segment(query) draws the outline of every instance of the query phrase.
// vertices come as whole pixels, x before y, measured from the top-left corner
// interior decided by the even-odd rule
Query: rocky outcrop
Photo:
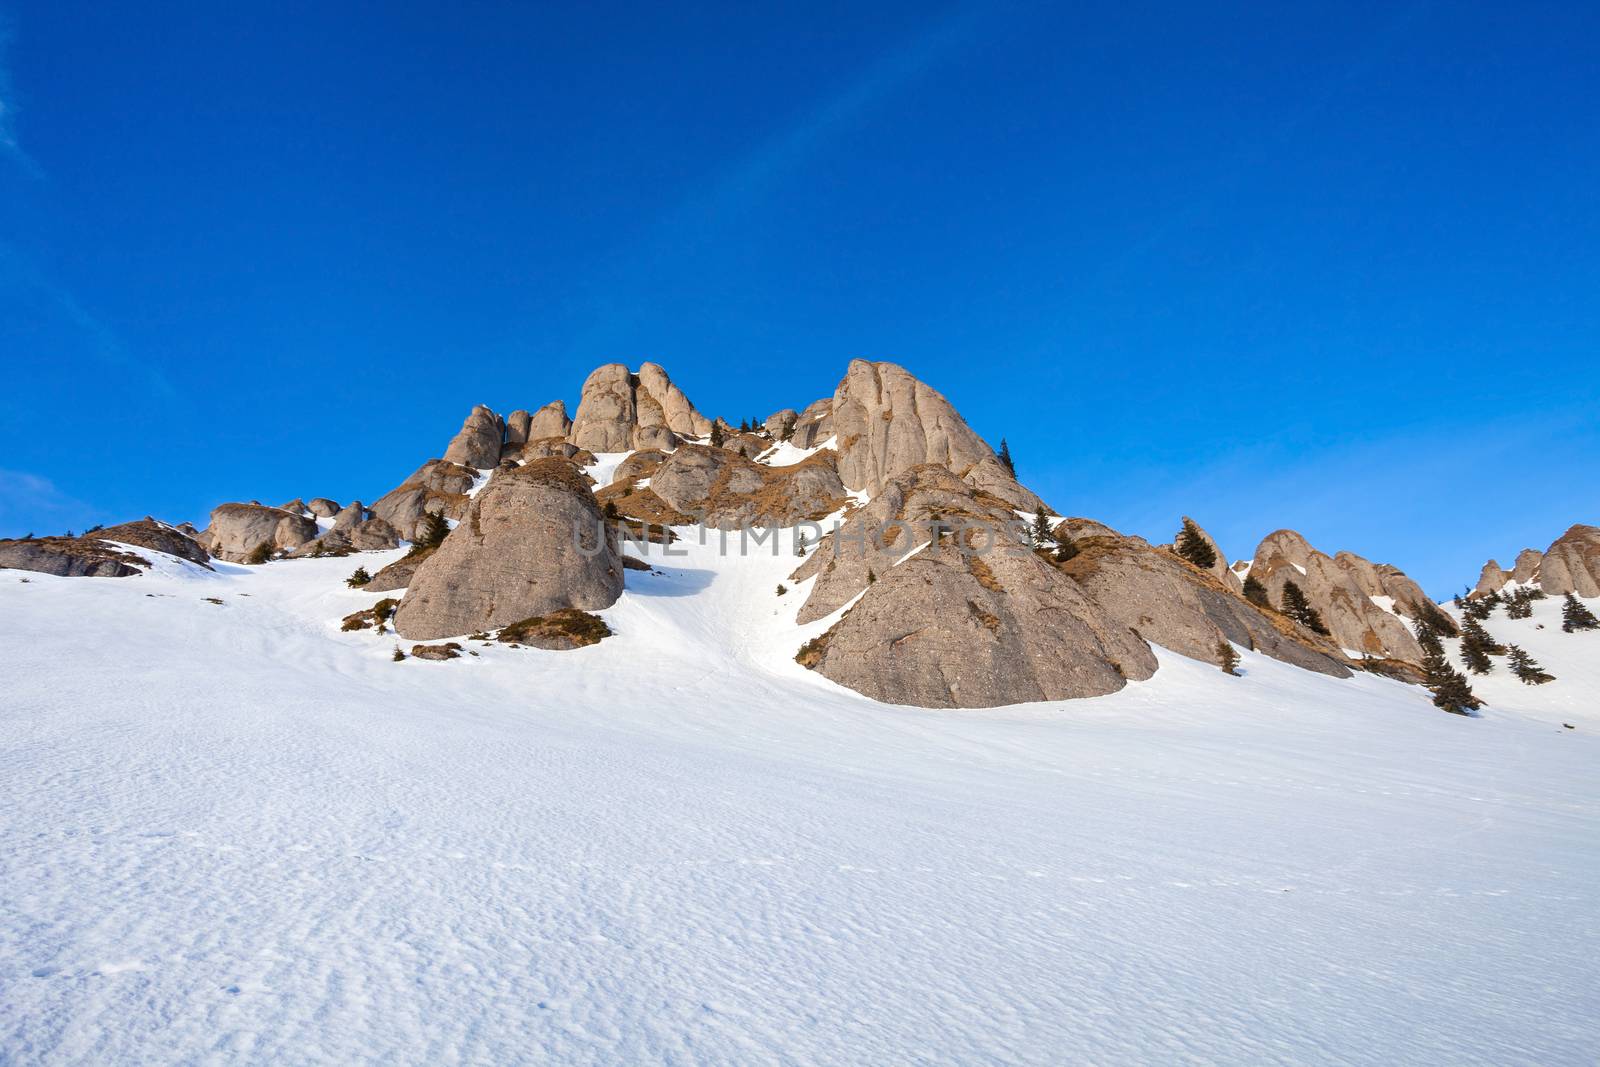
[[[1578,524],[1572,526],[1546,550],[1539,565],[1538,583],[1546,594],[1563,595],[1570,592],[1582,597],[1600,597],[1600,527]]]
[[[833,397],[827,397],[814,402],[806,407],[795,420],[790,441],[796,448],[809,449],[821,445],[834,436],[833,421]]]
[[[309,511],[314,518],[331,518],[340,511],[340,506],[333,500],[326,498],[315,498],[307,505],[305,510]]]
[[[832,401],[832,421],[837,440],[840,476],[848,488],[875,495],[894,476],[924,463],[944,466],[972,485],[1022,510],[1032,511],[1043,504],[1037,496],[1020,485],[1003,466],[992,449],[967,426],[946,398],[895,364],[853,360]]]
[[[143,519],[104,528],[95,532],[93,538],[143,548],[177,557],[209,568],[210,555],[197,539],[170,525],[148,516]]]
[[[792,466],[770,467],[754,462],[735,452],[698,445],[684,445],[656,465],[650,475],[649,490],[674,512],[699,519],[715,529],[733,529],[744,525],[789,527],[802,520],[817,520],[837,510],[845,504],[846,494],[835,465],[836,457],[830,452],[820,453]],[[634,514],[625,498],[618,502],[624,514]],[[639,514],[643,518],[660,521],[655,515]]]
[[[1157,664],[1148,646],[1125,626],[1107,616],[1070,578],[1043,560],[1026,544],[1009,503],[976,489],[942,467],[923,464],[888,480],[874,500],[818,545],[792,578],[817,577],[800,618],[824,617],[854,599],[854,604],[830,629],[803,649],[800,660],[834,681],[881,701],[929,707],[981,707],[1105,694],[1153,673]]]
[[[367,592],[386,592],[404,589],[410,584],[421,565],[436,549],[413,550],[413,551],[377,571],[362,589]]]
[[[1540,551],[1530,548],[1524,548],[1516,557],[1511,575],[1512,580],[1519,583],[1527,583],[1536,581],[1539,575],[1543,555]]]
[[[1346,551],[1340,551],[1334,555],[1335,562],[1351,577],[1365,594],[1379,603],[1380,607],[1410,619],[1415,619],[1425,612],[1431,619],[1436,617],[1432,600],[1418,584],[1397,567],[1389,564],[1375,564],[1360,556]]]
[[[1491,559],[1485,563],[1481,571],[1477,582],[1470,596],[1483,596],[1497,591],[1506,585],[1511,579],[1511,573],[1501,568],[1496,560]]]
[[[57,537],[0,540],[0,569],[14,569],[64,577],[124,577],[139,574],[148,561],[141,557],[94,538]]]
[[[486,406],[480,405],[473,409],[446,450],[443,458],[445,462],[480,470],[492,469],[498,464],[504,437],[504,426],[499,416]]]
[[[788,440],[792,434],[800,415],[792,409],[783,409],[767,417],[763,424],[764,428],[774,442],[778,442]]]
[[[202,542],[212,555],[233,562],[241,562],[247,559],[262,545],[268,545],[275,550],[294,550],[318,536],[319,529],[315,521],[305,515],[257,504],[227,503],[213,510],[208,527],[202,533]]]
[[[572,421],[568,415],[564,401],[556,400],[542,407],[532,415],[525,438],[529,441],[550,438],[566,438],[571,431]]]
[[[1337,677],[1349,677],[1352,673],[1339,649],[1328,641],[1247,602],[1211,568],[1199,569],[1168,548],[1155,549],[1136,538],[1123,537],[1104,527],[1106,533],[1083,531],[1074,535],[1079,554],[1058,564],[1109,615],[1146,640],[1196,660],[1215,664],[1220,640],[1308,670]]]
[[[507,416],[505,422],[505,438],[504,445],[519,445],[524,443],[528,440],[532,417],[528,411],[518,409]]]
[[[1419,663],[1422,653],[1408,626],[1394,614],[1375,604],[1350,570],[1314,548],[1295,531],[1279,530],[1269,535],[1259,544],[1249,573],[1267,588],[1272,604],[1281,606],[1283,590],[1288,581],[1294,581],[1319,613],[1338,647],[1360,654]]]
[[[1212,564],[1207,570],[1232,592],[1242,591],[1242,580],[1229,566],[1226,556],[1217,543],[1205,529],[1188,516],[1184,516],[1183,521],[1194,525],[1203,540],[1213,551],[1215,558]],[[1175,551],[1183,533],[1181,529],[1172,542],[1172,546]]]
[[[469,499],[467,495],[480,477],[480,471],[444,460],[430,460],[394,489],[377,500],[371,507],[372,516],[386,521],[405,539],[415,538],[424,513],[437,512],[451,519],[459,519],[465,515]]]
[[[295,555],[317,555],[329,552],[382,550],[397,547],[401,540],[399,533],[391,524],[382,518],[370,517],[360,501],[355,501],[338,511],[330,528],[315,539],[300,548]]]
[[[644,363],[636,376],[623,364],[611,364],[595,369],[584,383],[579,405],[567,438],[576,446],[596,453],[619,452],[643,448],[672,449],[683,436],[704,436],[710,432],[710,421],[698,413],[679,388],[672,383],[663,369],[653,363]]]
[[[600,509],[585,479],[568,461],[551,458],[497,471],[473,499],[464,519],[417,570],[394,618],[395,631],[406,638],[424,640],[491,629],[565,608],[597,610],[613,604],[623,588],[623,568],[610,529],[602,529]]]
[[[1526,548],[1517,554],[1512,571],[1506,571],[1492,558],[1483,566],[1478,581],[1468,597],[1484,596],[1498,591],[1510,583],[1526,584],[1539,582],[1544,553],[1532,548]]]

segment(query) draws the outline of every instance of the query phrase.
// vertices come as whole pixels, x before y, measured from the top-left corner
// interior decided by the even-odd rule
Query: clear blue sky
[[[897,360],[945,392],[983,435],[1009,439],[1025,480],[1059,508],[1157,538],[1191,512],[1238,558],[1277,526],[1404,567],[1439,594],[1473,579],[1484,557],[1545,545],[1573,521],[1600,522],[1600,10],[1593,5],[1018,5],[582,5],[501,9],[493,5],[131,5],[0,2],[0,534],[53,531],[145,515],[198,521],[225,499],[375,498],[443,446],[474,402],[508,410],[575,396],[594,364],[659,360],[702,409],[736,419],[828,395],[852,356]]]

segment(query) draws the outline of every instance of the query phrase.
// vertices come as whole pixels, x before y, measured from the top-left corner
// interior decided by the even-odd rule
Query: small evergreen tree
[[[1016,478],[1016,471],[1013,459],[1009,449],[1008,442],[1003,437],[998,454],[998,459],[1012,477]]]
[[[1555,680],[1553,676],[1547,673],[1526,651],[1515,645],[1510,645],[1507,650],[1510,668],[1519,680],[1528,685],[1538,685]]]
[[[1239,654],[1232,644],[1225,638],[1221,638],[1218,643],[1216,650],[1219,666],[1224,673],[1231,675],[1237,675],[1237,667],[1240,660]]]
[[[1291,580],[1286,583],[1282,593],[1282,612],[1290,618],[1319,634],[1327,636],[1329,632],[1318,611],[1313,607],[1299,585]]]
[[[750,429],[750,424],[748,419],[742,419],[738,430],[742,433],[748,433]]]
[[[1176,537],[1176,551],[1183,558],[1202,570],[1209,570],[1217,561],[1216,551],[1196,524],[1186,516],[1182,521],[1182,528]]]
[[[1467,619],[1462,626],[1462,635],[1464,641],[1470,640],[1479,646],[1487,655],[1496,656],[1505,654],[1505,648],[1500,644],[1486,631],[1481,622],[1475,619]]]
[[[1476,634],[1469,629],[1463,633],[1461,652],[1465,664],[1468,670],[1475,674],[1489,674],[1493,666],[1483,639],[1480,626]],[[1469,625],[1473,624],[1475,620],[1469,620]]]
[[[1463,715],[1482,706],[1481,702],[1473,693],[1465,677],[1449,664],[1437,633],[1423,620],[1416,621],[1416,638],[1423,651],[1424,684],[1433,694],[1433,704],[1448,712]]]
[[[412,553],[416,553],[427,549],[437,548],[449,534],[450,530],[447,522],[439,512],[426,512],[422,519],[422,525],[413,541]]]
[[[1032,530],[1032,536],[1035,546],[1039,548],[1046,548],[1054,539],[1049,526],[1048,516],[1043,506],[1039,505],[1036,509]]]
[[[794,545],[794,552],[796,556],[804,556],[807,548],[807,540],[804,533],[797,533]]]
[[[788,591],[786,587],[781,583],[776,586],[776,595],[781,596],[785,595]]]
[[[261,542],[246,557],[245,562],[250,565],[260,565],[270,560],[274,553],[274,545],[270,542]]]
[[[1573,592],[1566,593],[1563,609],[1563,631],[1569,633],[1600,628],[1600,621],[1577,597]]]
[[[618,521],[621,517],[620,512],[614,500],[607,500],[603,508],[603,514],[605,519],[609,521]]]
[[[1527,595],[1527,589],[1520,588],[1513,591],[1506,601],[1506,610],[1508,618],[1517,619],[1531,618],[1532,610],[1532,598]]]
[[[873,570],[870,567],[867,573],[867,582],[869,585],[875,583],[877,579]]]
[[[722,428],[721,419],[713,421],[709,439],[710,446],[714,448],[719,448],[723,447],[725,438]]]
[[[1054,562],[1061,563],[1071,560],[1081,553],[1075,541],[1070,535],[1063,533],[1058,539],[1054,554]]]
[[[358,588],[367,585],[371,580],[371,576],[367,571],[364,566],[359,566],[346,581],[347,586],[351,588]]]
[[[1250,602],[1261,608],[1270,608],[1270,600],[1268,591],[1262,582],[1252,574],[1247,574],[1243,583],[1243,595]]]

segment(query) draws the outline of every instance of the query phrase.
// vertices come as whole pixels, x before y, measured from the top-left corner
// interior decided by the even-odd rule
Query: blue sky
[[[1138,6],[854,4],[499,7],[492,5],[115,5],[0,2],[0,536],[144,516],[197,520],[226,499],[375,498],[443,446],[474,402],[506,410],[567,398],[598,363],[660,361],[702,409],[737,419],[828,395],[852,356],[897,360],[945,392],[983,435],[1009,439],[1024,479],[1059,508],[1159,538],[1192,513],[1238,558],[1278,526],[1403,567],[1441,595],[1474,578],[1483,558],[1547,544],[1573,521],[1600,522],[1600,73],[1600,10],[1588,5],[1374,5]]]

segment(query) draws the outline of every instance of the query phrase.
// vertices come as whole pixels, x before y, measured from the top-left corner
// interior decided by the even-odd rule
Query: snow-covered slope
[[[480,655],[446,663],[391,660],[394,638],[338,631],[338,618],[378,599],[342,585],[357,562],[373,571],[395,553],[202,570],[163,559],[158,573],[111,581],[0,574],[0,1062],[518,1063],[1592,1063],[1600,1046],[1600,935],[1595,920],[1600,865],[1599,722],[1590,711],[1600,634],[1563,636],[1556,627],[1524,634],[1497,616],[1490,632],[1528,647],[1561,681],[1537,690],[1474,679],[1493,705],[1477,720],[1440,714],[1419,690],[1371,676],[1337,681],[1244,653],[1244,678],[1166,653],[1156,677],[1105,699],[948,713],[877,705],[793,664],[802,587],[777,596],[795,556],[725,554],[691,535],[659,574],[632,573],[602,645],[565,653],[469,645]]]

